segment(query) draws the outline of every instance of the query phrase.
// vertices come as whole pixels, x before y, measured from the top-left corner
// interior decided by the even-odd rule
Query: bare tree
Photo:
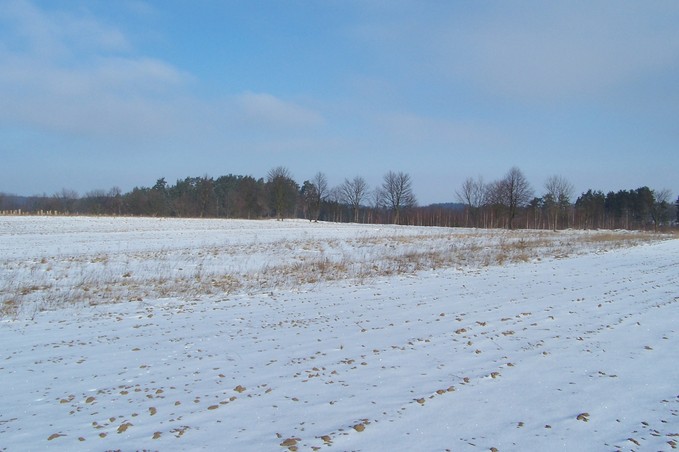
[[[370,210],[368,216],[368,223],[377,223],[381,222],[382,217],[381,212],[384,206],[384,203],[382,198],[383,194],[381,187],[377,187],[369,193]]]
[[[61,211],[63,213],[74,213],[74,210],[79,197],[78,193],[75,190],[63,188],[61,191],[54,194],[53,198],[56,202],[54,203],[58,206],[55,210]]]
[[[487,187],[480,175],[476,181],[470,177],[464,181],[459,191],[455,192],[458,200],[467,206],[467,212],[466,221],[469,222],[469,216],[472,216],[472,223],[474,226],[478,226],[479,214],[480,208],[485,204],[487,196]]]
[[[311,181],[311,183],[315,186],[316,192],[316,196],[314,208],[316,214],[314,220],[317,221],[320,219],[321,214],[321,210],[323,203],[329,195],[328,183],[327,178],[325,174],[321,172],[317,172]]]
[[[412,188],[412,182],[410,177],[407,173],[390,171],[383,177],[382,192],[381,196],[387,207],[391,209],[394,215],[393,220],[396,225],[400,222],[402,210],[416,205],[416,200]]]
[[[484,227],[499,227],[499,224],[502,217],[507,216],[503,213],[507,210],[505,191],[505,185],[503,180],[497,180],[489,183],[485,186],[485,200]],[[488,218],[485,217],[486,213]]]
[[[544,197],[544,202],[549,214],[549,220],[553,229],[556,231],[558,228],[558,220],[561,215],[568,212],[567,210],[571,203],[570,199],[573,194],[574,187],[568,180],[559,175],[555,175],[548,178],[545,184],[546,193]]]
[[[670,200],[672,196],[670,189],[663,189],[654,193],[654,201],[649,212],[654,225],[654,230],[657,231],[659,226],[669,220],[670,204]]]
[[[354,214],[354,222],[359,223],[359,213],[361,204],[367,196],[368,190],[368,184],[362,177],[356,176],[351,180],[345,179],[344,183],[339,187],[343,202],[352,206]]]
[[[507,227],[513,229],[513,223],[519,208],[529,203],[533,196],[533,191],[524,175],[520,169],[516,167],[512,167],[500,182],[501,187],[502,201],[508,210],[508,220]]]
[[[334,187],[328,191],[328,195],[326,198],[328,205],[331,221],[336,222],[343,222],[343,209],[341,204],[342,200],[342,196],[341,191],[339,187]]]

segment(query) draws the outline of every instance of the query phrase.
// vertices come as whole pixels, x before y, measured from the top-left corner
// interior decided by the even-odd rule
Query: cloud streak
[[[8,0],[3,7],[3,21],[8,29],[12,30],[13,35],[11,40],[18,47],[35,56],[46,59],[74,57],[76,52],[124,52],[131,50],[131,45],[126,36],[119,29],[103,24],[95,18],[85,14],[76,15],[64,12],[54,12],[48,13],[36,7],[27,0]]]

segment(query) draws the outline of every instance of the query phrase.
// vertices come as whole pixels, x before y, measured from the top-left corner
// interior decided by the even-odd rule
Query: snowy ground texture
[[[0,450],[454,450],[672,450],[679,446],[679,240],[655,240],[632,233],[493,231],[257,221],[0,217]]]

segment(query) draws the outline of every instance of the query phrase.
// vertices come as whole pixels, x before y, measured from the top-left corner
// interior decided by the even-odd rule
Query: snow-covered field
[[[492,450],[672,450],[679,442],[679,240],[652,240],[642,233],[495,231],[263,221],[0,217],[0,450]]]

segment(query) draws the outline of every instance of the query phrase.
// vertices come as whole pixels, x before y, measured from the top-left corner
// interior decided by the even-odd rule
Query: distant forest
[[[482,178],[465,180],[455,192],[456,202],[418,206],[410,174],[390,171],[384,175],[381,185],[371,188],[362,176],[346,179],[338,187],[329,187],[326,176],[321,172],[299,185],[284,166],[271,169],[265,179],[239,175],[188,177],[171,185],[162,177],[151,187],[136,187],[124,194],[119,188],[92,191],[82,196],[66,188],[58,194],[26,197],[0,193],[0,214],[148,216],[157,217],[275,219],[298,218],[319,221],[454,227],[551,229],[579,228],[592,229],[638,229],[655,230],[676,227],[679,222],[679,198],[673,202],[669,190],[656,191],[646,187],[605,193],[590,189],[573,200],[573,186],[562,176],[553,176],[546,180],[540,196],[536,195],[520,169],[512,167],[503,178],[487,183]]]

